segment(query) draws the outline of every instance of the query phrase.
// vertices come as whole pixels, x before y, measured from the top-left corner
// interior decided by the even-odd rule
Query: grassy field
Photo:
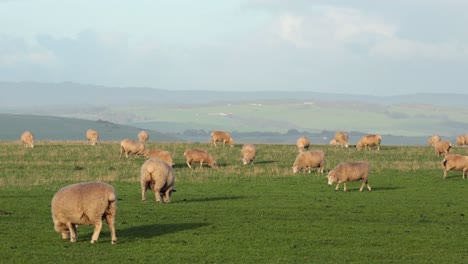
[[[0,254],[2,263],[94,263],[346,263],[468,263],[468,251],[466,247],[468,209],[466,200],[468,180],[463,180],[460,172],[449,172],[448,179],[442,180],[441,157],[437,157],[429,147],[383,146],[380,152],[359,152],[354,148],[344,149],[322,145],[312,147],[326,151],[326,171],[343,161],[368,160],[373,168],[369,180],[373,192],[358,192],[360,183],[348,183],[348,192],[336,191],[328,185],[325,177],[314,172],[310,174],[293,174],[291,167],[297,153],[296,146],[257,144],[258,156],[253,166],[242,166],[240,159],[240,145],[230,148],[212,148],[206,143],[150,143],[150,147],[155,147],[171,151],[175,162],[176,190],[169,204],[155,204],[153,192],[148,193],[148,201],[142,204],[139,183],[139,171],[144,159],[140,158],[118,159],[119,142],[105,142],[94,147],[78,142],[40,141],[33,150],[24,148],[16,142],[0,142]],[[105,223],[98,244],[89,244],[93,227],[79,226],[77,243],[62,241],[60,235],[54,231],[50,213],[50,203],[55,191],[74,182],[100,180],[113,184],[119,197],[116,224],[118,245],[111,245],[108,229]],[[190,172],[182,155],[185,150],[193,147],[207,149],[220,165],[218,169],[204,168]],[[453,152],[468,155],[468,148],[456,148]]]

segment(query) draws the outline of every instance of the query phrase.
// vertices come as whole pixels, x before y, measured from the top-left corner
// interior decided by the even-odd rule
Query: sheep
[[[317,150],[313,150],[315,151],[300,152],[297,156],[293,165],[292,170],[293,168],[293,173],[296,173],[301,170],[306,169],[308,170],[308,173],[311,173],[311,168],[317,168],[317,172],[319,173],[323,173],[324,167],[324,158],[325,154],[323,151]]]
[[[26,131],[22,133],[20,139],[22,143],[23,143],[25,147],[29,147],[34,148],[34,138],[33,134],[29,131]]]
[[[139,132],[137,136],[138,136],[139,142],[140,142],[144,143],[148,141],[149,137],[149,135],[146,131],[142,131],[140,132]]]
[[[141,168],[141,175],[140,179],[142,195],[142,201],[146,203],[146,190],[149,189],[155,192],[155,198],[157,203],[161,203],[161,194],[165,203],[169,203],[171,195],[174,190],[175,178],[174,172],[171,166],[164,161],[158,158],[151,158],[144,162]]]
[[[309,138],[305,136],[300,136],[296,141],[296,145],[300,153],[301,152],[305,150],[308,150],[311,143]]]
[[[440,154],[444,153],[444,155],[449,154],[451,150],[452,145],[451,144],[449,141],[442,141],[438,142],[434,145],[435,153],[438,156],[440,156]]]
[[[246,165],[250,163],[251,164],[253,164],[253,160],[255,159],[256,155],[256,147],[252,144],[244,144],[241,150],[243,164]]]
[[[163,150],[155,149],[147,149],[146,151],[145,149],[144,156],[147,158],[158,158],[164,161],[170,166],[172,167],[174,165],[171,153],[167,151]]]
[[[463,134],[458,136],[457,137],[456,142],[456,146],[458,147],[460,146],[464,146],[468,145],[468,134]]]
[[[441,141],[441,137],[438,135],[433,135],[429,137],[428,140],[428,145],[430,146],[434,146],[436,143]]]
[[[352,182],[362,180],[362,184],[359,190],[361,193],[365,184],[367,184],[368,191],[371,191],[371,187],[368,182],[368,178],[370,171],[370,167],[368,162],[364,161],[359,161],[355,162],[345,162],[338,165],[330,171],[327,176],[328,180],[328,185],[331,186],[334,182],[338,182],[335,189],[336,192],[339,188],[340,183],[344,183],[344,187],[343,191],[346,191],[346,182]]]
[[[96,130],[90,129],[89,128],[86,132],[86,138],[89,143],[94,146],[95,145],[97,144],[99,138],[99,134]]]
[[[365,150],[369,149],[370,150],[372,146],[377,146],[377,151],[379,151],[382,138],[380,135],[370,134],[369,135],[363,136],[360,140],[356,146],[357,150],[360,151],[363,147]]]
[[[337,142],[336,139],[332,139],[329,141],[329,145],[337,146],[341,144]]]
[[[232,148],[234,145],[234,141],[232,137],[231,137],[229,133],[222,131],[212,131],[211,136],[211,146],[213,146],[217,147],[217,142],[223,142],[223,145],[224,147],[227,142]]]
[[[450,155],[446,155],[442,162],[442,164],[444,171],[443,179],[445,179],[448,171],[453,170],[458,171],[462,171],[462,178],[465,179],[465,175],[468,170],[468,156],[461,155],[455,154],[448,154]],[[466,176],[467,179],[468,177],[468,176]]]
[[[145,146],[143,143],[135,141],[136,140],[130,139],[125,139],[121,141],[120,154],[119,158],[121,158],[122,154],[125,153],[126,157],[127,158],[128,158],[128,154],[134,154],[135,156],[144,155],[145,151]]]
[[[105,218],[111,234],[111,243],[115,244],[117,240],[114,224],[117,209],[116,204],[116,195],[113,187],[107,183],[101,182],[83,182],[69,185],[59,190],[53,197],[51,204],[51,209],[54,226],[56,232],[61,233],[63,239],[69,239],[74,243],[77,239],[77,228],[79,224],[94,225],[94,231],[92,236],[91,243],[97,242],[102,226],[102,219]]]
[[[348,148],[349,146],[349,138],[348,134],[342,131],[337,131],[334,136],[335,139],[338,144],[342,147]]]
[[[186,157],[186,162],[189,168],[192,169],[191,164],[193,162],[200,162],[200,168],[202,168],[203,163],[205,163],[211,167],[214,168],[216,167],[216,162],[206,151],[198,149],[189,149],[191,150],[186,150],[183,155]]]

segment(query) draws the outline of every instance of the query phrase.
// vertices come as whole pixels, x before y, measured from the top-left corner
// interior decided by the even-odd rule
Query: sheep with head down
[[[33,134],[29,131],[26,131],[22,133],[20,139],[22,143],[23,143],[25,147],[29,147],[34,148],[34,138]]]
[[[226,144],[226,143],[230,145],[230,147],[234,147],[234,141],[230,134],[228,132],[220,131],[212,131],[211,136],[211,145],[217,147],[217,142],[222,142],[224,147]]]
[[[293,164],[293,173],[296,173],[300,171],[306,169],[310,174],[312,168],[317,168],[317,172],[319,173],[323,173],[324,167],[324,160],[325,154],[323,151],[319,150],[312,150],[314,151],[310,151],[300,152],[297,156]]]
[[[371,146],[372,147],[376,146],[378,152],[380,150],[380,146],[382,139],[383,138],[379,135],[373,134],[368,134],[370,135],[363,136],[357,144],[356,147],[359,152],[363,147],[365,151],[366,150],[368,149],[371,150]]]
[[[368,182],[368,178],[370,171],[370,167],[368,162],[364,161],[359,161],[357,162],[345,162],[338,165],[334,168],[330,170],[327,176],[328,180],[328,185],[332,185],[335,181],[337,184],[335,190],[336,192],[339,188],[339,186],[342,182],[344,185],[344,191],[346,191],[346,182],[352,182],[362,180],[362,184],[359,190],[361,192],[366,183],[369,191],[371,191],[371,188]]]
[[[151,189],[155,194],[156,202],[161,203],[161,196],[165,203],[169,203],[171,195],[174,190],[175,178],[174,173],[172,167],[168,165],[165,161],[157,158],[151,158],[144,162],[141,168],[141,175],[140,179],[142,196],[142,201],[146,201],[146,190]]]
[[[198,149],[190,149],[185,151],[183,155],[186,157],[186,163],[191,170],[192,168],[191,164],[194,162],[199,162],[200,164],[200,169],[204,163],[213,168],[216,168],[216,162],[213,158],[207,151]]]
[[[463,146],[467,146],[468,144],[468,134],[463,134],[458,136],[457,135],[456,142],[456,146],[458,147]]]
[[[450,153],[452,146],[450,142],[448,141],[439,141],[441,142],[437,142],[434,146],[435,153],[437,156],[441,156],[439,155],[442,154],[446,155]]]
[[[441,141],[441,137],[438,135],[433,135],[429,137],[428,140],[428,145],[431,146],[435,146],[436,143]]]
[[[99,138],[99,134],[96,130],[92,129],[88,129],[86,132],[86,138],[89,143],[94,146],[95,145],[97,144]]]
[[[251,164],[253,164],[253,160],[255,159],[256,155],[256,149],[255,145],[251,144],[244,144],[241,150],[243,164],[246,165],[250,163]]]
[[[349,137],[347,133],[342,131],[337,131],[334,136],[334,138],[338,144],[342,147],[348,148],[349,146]]]
[[[121,141],[120,146],[121,144],[120,150],[120,154],[119,158],[121,158],[124,153],[125,153],[127,159],[129,154],[132,154],[136,156],[143,156],[145,153],[145,145],[132,139],[125,139]]]
[[[99,182],[85,182],[69,185],[59,190],[54,196],[51,203],[52,218],[56,232],[61,233],[63,239],[70,239],[71,242],[76,242],[77,238],[77,227],[81,224],[94,226],[94,231],[92,236],[91,243],[97,242],[102,228],[102,219],[105,218],[111,234],[111,243],[115,244],[117,240],[114,224],[117,207],[116,206],[116,195],[113,187],[107,183]]]
[[[311,143],[309,138],[306,136],[300,136],[296,141],[296,145],[300,153],[301,152],[309,149]]]

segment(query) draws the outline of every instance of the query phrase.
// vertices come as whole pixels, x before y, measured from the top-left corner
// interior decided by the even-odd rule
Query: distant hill
[[[10,141],[19,140],[21,133],[27,130],[32,132],[37,140],[85,140],[85,133],[87,129],[92,128],[98,131],[101,134],[99,140],[106,141],[118,141],[125,138],[130,138],[137,139],[137,133],[143,129],[135,127],[122,125],[100,120],[94,121],[72,118],[68,118],[45,116],[7,114],[0,114],[0,122],[1,126],[0,133],[0,140],[5,141]],[[173,142],[182,141],[180,138],[151,130],[147,130],[150,135],[150,141]]]

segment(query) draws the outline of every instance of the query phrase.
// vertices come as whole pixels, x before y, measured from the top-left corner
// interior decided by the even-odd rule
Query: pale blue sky
[[[468,94],[468,23],[468,1],[460,0],[316,0],[214,0],[210,1],[180,0],[120,0],[0,0],[0,81],[72,82],[121,87],[141,86],[172,90],[302,90],[321,92],[385,95],[426,92]]]

